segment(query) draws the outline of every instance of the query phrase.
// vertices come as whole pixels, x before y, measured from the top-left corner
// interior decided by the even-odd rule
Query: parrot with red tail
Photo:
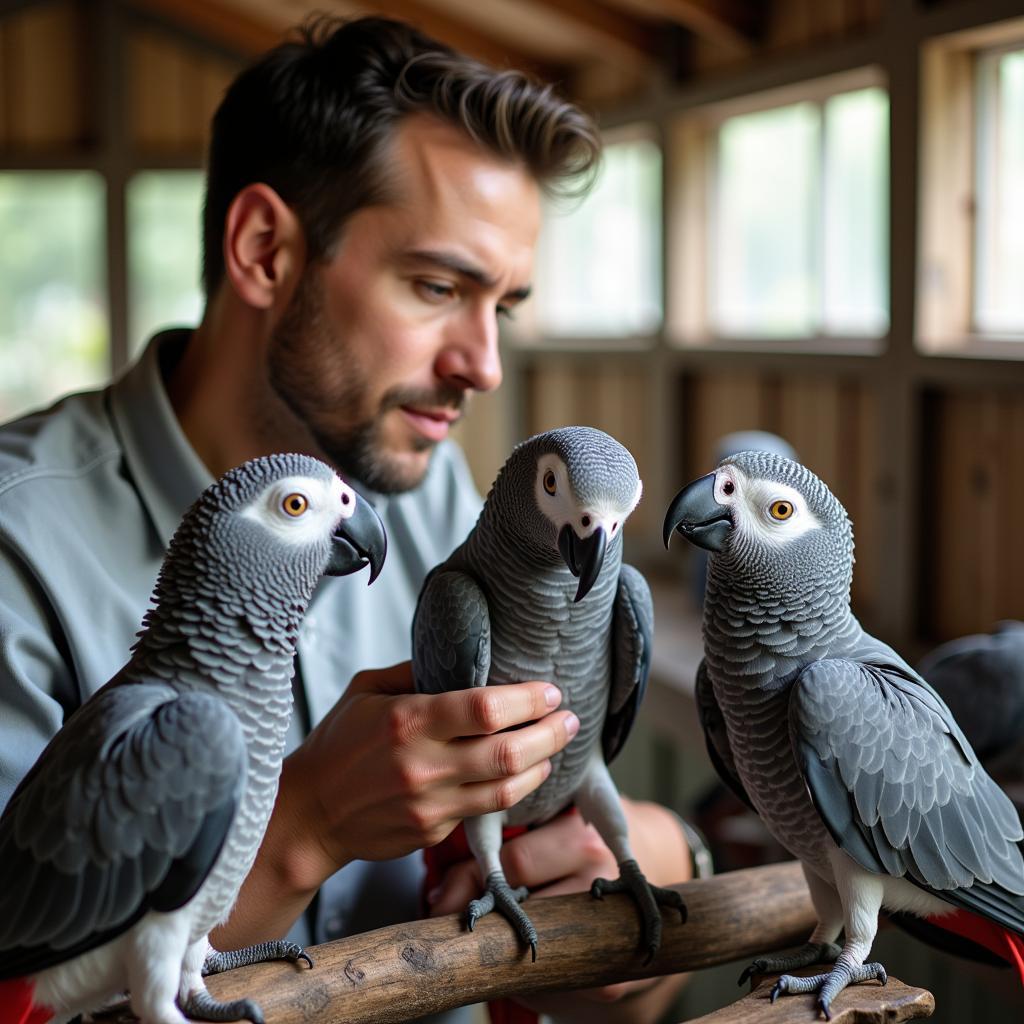
[[[663,526],[666,546],[675,531],[711,553],[703,620],[704,658],[697,672],[697,700],[711,758],[726,783],[758,813],[774,837],[802,863],[818,921],[806,944],[790,955],[758,957],[743,974],[783,972],[771,996],[812,991],[827,1020],[834,997],[850,983],[888,978],[882,963],[867,962],[882,910],[913,915],[995,953],[1024,976],[1024,833],[1012,802],[986,772],[948,707],[926,681],[890,647],[865,632],[849,608],[853,563],[853,531],[845,509],[821,480],[797,462],[764,452],[743,452],[722,461],[716,471],[689,484],[672,500]],[[829,966],[809,978],[784,973],[820,962]]]

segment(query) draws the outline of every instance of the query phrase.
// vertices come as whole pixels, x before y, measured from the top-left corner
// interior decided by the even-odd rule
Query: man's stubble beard
[[[325,457],[345,476],[350,476],[380,494],[402,493],[418,486],[426,476],[430,460],[412,467],[403,464],[402,458],[386,453],[381,436],[385,414],[404,405],[464,407],[465,393],[451,389],[432,390],[393,388],[384,394],[375,413],[353,423],[339,423],[337,409],[362,409],[370,389],[367,381],[325,318],[322,289],[309,271],[305,273],[273,336],[268,351],[268,376],[272,389],[312,436]],[[410,443],[410,452],[431,452],[437,444],[419,436]]]

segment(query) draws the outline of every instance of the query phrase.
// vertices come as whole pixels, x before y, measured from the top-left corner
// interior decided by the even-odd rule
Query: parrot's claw
[[[827,1020],[831,1020],[831,1004],[835,997],[848,985],[869,980],[878,980],[883,986],[888,982],[887,973],[881,963],[873,963],[852,966],[837,965],[829,973],[804,977],[784,974],[778,978],[770,993],[770,1000],[773,1004],[779,995],[818,992],[817,1007]]]
[[[814,943],[808,942],[790,954],[757,958],[742,971],[737,984],[742,987],[753,975],[782,973],[819,963],[835,963],[843,949],[836,943]]]
[[[666,906],[679,911],[682,924],[687,918],[686,907],[678,891],[652,885],[647,881],[635,860],[630,859],[620,862],[620,877],[614,880],[598,878],[591,884],[591,896],[602,900],[605,893],[626,892],[632,895],[638,906],[642,921],[642,943],[647,952],[644,964],[649,964],[660,947],[662,931],[662,923],[659,907]]]
[[[253,1000],[243,999],[227,1002],[220,1002],[214,999],[206,989],[191,992],[188,998],[180,1007],[185,1016],[196,1021],[227,1022],[247,1020],[255,1024],[266,1024],[261,1008]]]
[[[530,946],[533,963],[537,957],[537,933],[527,914],[519,907],[519,903],[526,899],[529,894],[527,887],[523,886],[513,890],[502,876],[496,873],[487,877],[487,889],[479,899],[473,900],[468,904],[466,918],[468,929],[473,932],[477,921],[492,911],[496,909],[512,924],[522,941]]]
[[[238,967],[278,960],[284,960],[295,963],[303,959],[311,969],[314,965],[313,960],[300,945],[286,940],[274,940],[246,947],[240,950],[224,952],[213,950],[207,955],[202,968],[202,975],[206,976],[223,972]]]

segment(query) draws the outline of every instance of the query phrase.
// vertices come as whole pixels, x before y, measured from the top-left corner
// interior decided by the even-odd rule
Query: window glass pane
[[[975,326],[982,333],[1024,333],[1024,289],[1021,284],[1024,261],[1024,51],[1015,51],[981,63],[979,81],[982,92],[979,110],[980,143],[978,185],[978,253],[975,288]]]
[[[105,186],[101,177],[93,172],[0,173],[0,342],[0,418],[7,419],[68,392],[98,384],[108,376],[109,329],[105,292]]]
[[[828,335],[878,336],[888,330],[888,95],[882,88],[869,88],[832,96],[825,104],[825,138],[824,181],[825,192],[823,330]]]
[[[129,264],[129,329],[131,352],[136,353],[155,330],[170,326],[193,326],[198,323],[202,309],[201,272],[201,213],[203,194],[203,174],[198,170],[144,172],[134,176],[127,187],[127,221]]]
[[[547,203],[535,274],[538,325],[542,333],[589,336],[646,335],[658,330],[662,315],[661,246],[661,151],[654,142],[642,139],[610,144],[605,149],[600,175],[591,193],[581,203],[564,200]]]
[[[719,134],[711,316],[715,332],[725,335],[756,336],[807,335],[815,330],[817,318],[817,283],[814,268],[817,258],[820,107],[804,102],[761,112],[731,117],[722,123]]]

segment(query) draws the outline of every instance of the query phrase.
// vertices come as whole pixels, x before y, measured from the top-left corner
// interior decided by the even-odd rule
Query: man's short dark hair
[[[467,135],[500,156],[522,164],[547,192],[583,191],[592,177],[601,151],[596,125],[579,108],[557,97],[550,86],[539,84],[517,70],[498,71],[456,52],[406,24],[386,18],[371,17],[348,21],[321,17],[301,28],[299,40],[280,44],[237,77],[213,117],[203,221],[203,284],[211,297],[224,275],[222,240],[227,211],[236,194],[249,183],[262,182],[273,188],[300,217],[310,260],[326,256],[346,220],[355,210],[382,201],[388,178],[383,157],[400,119],[415,113],[429,112],[463,129]]]

